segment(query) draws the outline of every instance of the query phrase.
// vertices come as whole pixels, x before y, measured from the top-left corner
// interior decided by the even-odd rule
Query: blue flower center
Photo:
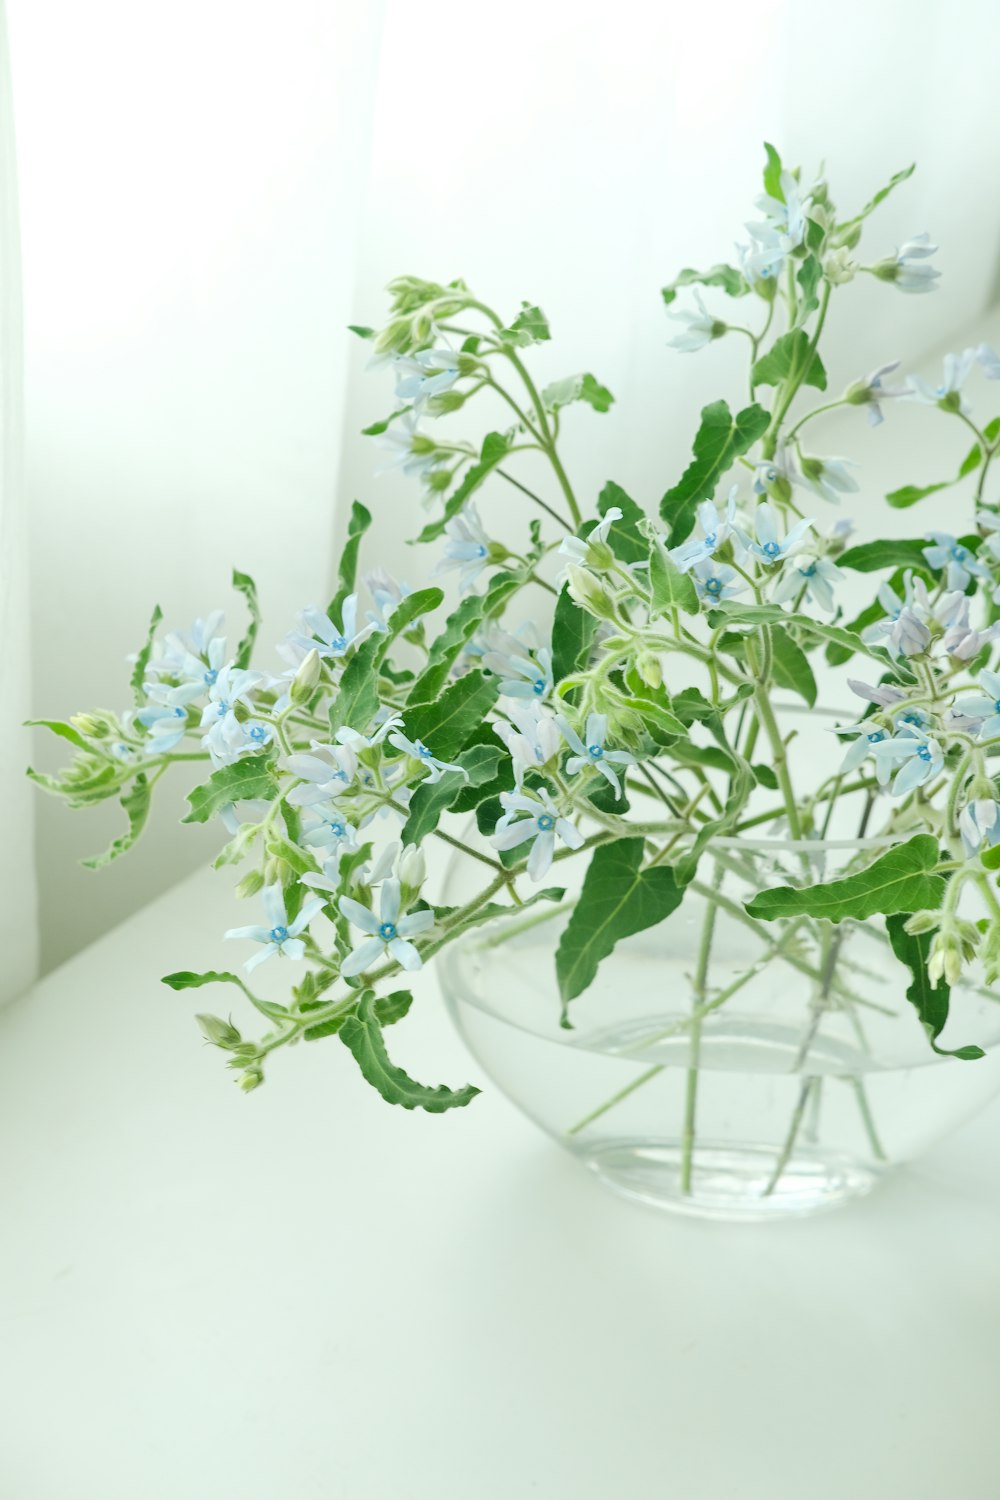
[[[960,545],[956,545],[951,548],[951,555],[954,560],[961,562],[965,560],[967,556],[967,549]]]
[[[346,832],[345,825],[339,822],[330,821],[328,825],[330,829],[338,838],[344,836]]]
[[[721,580],[716,577],[712,577],[705,581],[706,592],[715,595],[720,594],[723,586]]]
[[[224,700],[219,700],[217,707],[217,717],[224,717],[230,710],[230,704]]]
[[[867,741],[870,743],[879,743],[886,737],[882,731],[873,731],[867,735]]]
[[[481,544],[477,547],[475,555],[479,558],[485,558],[487,555],[487,548]]]
[[[780,554],[780,545],[774,541],[769,541],[763,545],[763,551],[766,556],[773,559]]]
[[[389,942],[396,938],[397,934],[397,928],[395,924],[389,921],[381,923],[379,930],[379,936],[384,942]]]
[[[271,941],[279,945],[285,941],[289,935],[286,927],[280,924],[273,927],[270,932]]]
[[[901,715],[900,722],[908,725],[920,726],[922,722],[922,716],[917,712],[911,711]]]
[[[537,695],[541,695],[545,692],[546,684],[545,679],[541,678],[537,678],[532,685],[533,692]]]
[[[267,736],[267,730],[265,726],[261,725],[254,725],[249,731],[249,737],[257,743],[263,742]]]
[[[346,771],[342,769],[340,769],[333,773],[331,779],[340,781],[346,785],[349,781],[349,777]]]
[[[330,650],[335,653],[341,653],[345,651],[348,643],[345,636],[341,635],[337,635],[331,639],[329,646]]]
[[[537,827],[542,831],[551,831],[554,827],[555,819],[550,815],[546,813],[539,816],[536,820]]]
[[[1000,713],[1000,699],[994,700],[994,708],[997,713]]]
[[[432,759],[433,755],[429,748],[420,740],[415,743],[415,748],[419,757],[425,759]]]
[[[587,747],[587,752],[590,757],[595,760],[601,759],[604,753],[603,748],[597,744],[592,744]]]
[[[176,718],[186,718],[187,712],[185,708],[179,706],[174,708],[173,715]]]
[[[922,745],[917,752],[917,756],[923,761],[928,762],[932,761],[932,753],[928,746]]]
[[[209,668],[203,675],[203,680],[206,685],[211,686],[216,682],[218,675],[218,669]]]
[[[717,544],[717,532],[713,531],[711,532],[706,532],[705,537],[705,541],[708,546],[713,547]]]
[[[816,564],[812,563],[806,567],[799,569],[800,575],[805,578],[812,578],[816,573]]]

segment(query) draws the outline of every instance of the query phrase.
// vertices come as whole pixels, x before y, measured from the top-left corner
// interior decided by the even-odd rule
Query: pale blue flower
[[[854,733],[858,736],[849,747],[840,767],[840,774],[848,773],[858,768],[867,757],[878,746],[886,742],[889,737],[884,729],[870,721],[864,721],[835,731],[839,735]]]
[[[311,751],[293,753],[279,759],[279,766],[297,778],[301,782],[287,793],[287,801],[294,806],[313,807],[334,800],[352,787],[358,772],[358,754],[352,744],[331,744],[313,740]]]
[[[310,651],[315,649],[321,658],[337,661],[370,636],[377,628],[376,621],[358,627],[358,596],[352,593],[344,600],[339,623],[315,606],[303,610],[299,616],[299,631],[290,633],[277,648],[279,653],[296,668]]]
[[[968,803],[963,809],[958,822],[959,829],[966,855],[971,858],[985,847],[993,847],[1000,843],[1000,804],[993,798],[978,798]]]
[[[261,897],[268,925],[250,926],[231,929],[225,932],[224,939],[249,939],[264,945],[263,949],[243,965],[248,972],[276,954],[300,961],[305,955],[305,942],[299,937],[324,904],[320,897],[306,901],[294,921],[289,922],[282,889],[279,883],[263,887]]]
[[[501,851],[519,847],[530,840],[532,845],[527,864],[527,874],[531,880],[538,881],[547,873],[553,860],[556,835],[570,849],[579,849],[585,840],[573,823],[560,815],[548,791],[542,788],[533,797],[523,793],[500,793],[500,800],[505,810],[490,841],[496,849]]]
[[[936,776],[943,769],[944,759],[943,751],[937,741],[918,729],[910,728],[892,738],[873,746],[878,781],[883,785],[887,784],[896,766],[902,767],[896,772],[891,789],[893,795],[902,796]]]
[[[849,678],[847,684],[851,691],[864,700],[884,708],[900,702],[906,697],[905,692],[900,688],[890,684],[880,684],[874,687],[862,681]]]
[[[746,581],[726,564],[715,564],[712,559],[705,559],[694,564],[691,573],[699,598],[712,604],[735,596],[746,589]]]
[[[309,805],[305,809],[300,843],[305,847],[336,851],[338,855],[344,851],[353,852],[357,850],[357,828],[349,822],[333,801],[328,800]]]
[[[524,698],[542,700],[551,692],[553,685],[552,656],[548,648],[541,648],[533,655],[527,655],[523,648],[517,651],[518,643],[514,642],[514,649],[510,654],[495,650],[486,651],[481,658],[484,667],[501,678],[499,692],[509,698]]]
[[[802,244],[806,229],[806,209],[811,195],[801,196],[798,179],[785,169],[780,175],[780,186],[783,197],[779,199],[768,193],[762,194],[755,199],[755,207],[766,216],[763,224],[747,224],[746,228],[756,240],[762,243],[776,243],[783,252],[788,253]]]
[[[349,955],[341,966],[341,975],[346,978],[361,974],[385,954],[409,972],[422,968],[422,960],[417,949],[408,939],[428,931],[433,927],[435,919],[432,910],[422,910],[400,917],[401,889],[399,879],[388,878],[383,880],[381,887],[379,916],[350,897],[340,896],[338,904],[340,911],[356,928],[372,935]]]
[[[137,712],[136,719],[148,732],[148,740],[145,748],[150,753],[156,755],[168,753],[183,739],[188,727],[188,711],[183,705],[149,704]],[[153,690],[147,689],[148,695]]]
[[[789,465],[788,474],[794,483],[801,484],[830,504],[839,504],[841,494],[858,492],[858,483],[849,470],[857,465],[849,459],[831,457],[819,458],[814,456],[800,455],[797,465]]]
[[[868,398],[864,402],[869,425],[873,427],[881,425],[884,420],[881,404],[882,400],[899,398],[908,394],[907,384],[901,384],[892,386],[884,384],[884,377],[892,373],[899,368],[900,363],[898,359],[878,367],[867,376],[862,384]]]
[[[607,539],[611,529],[615,522],[622,519],[623,513],[619,507],[611,506],[604,514],[601,520],[593,525],[585,538],[570,536],[563,539],[558,550],[561,555],[566,556],[575,564],[597,566],[597,560],[590,556],[590,550],[593,544],[607,544]]]
[[[400,357],[393,362],[397,378],[395,394],[399,401],[412,401],[417,411],[432,397],[450,389],[459,377],[459,354],[445,347],[421,351],[412,357]]]
[[[494,723],[493,729],[505,746],[512,759],[516,783],[520,787],[526,772],[539,769],[553,760],[562,748],[562,740],[555,717],[544,705],[535,700],[500,699],[497,709],[507,717]]]
[[[435,576],[453,570],[459,570],[459,587],[464,592],[471,589],[485,568],[489,566],[491,542],[483,527],[475,503],[469,500],[460,513],[446,523],[445,531],[449,539],[445,546],[444,555],[433,570]]]
[[[972,410],[960,392],[977,360],[977,349],[970,347],[959,353],[950,353],[944,356],[942,381],[934,387],[922,377],[914,375],[908,378],[908,398],[933,406],[941,406],[943,402],[947,410],[958,410],[966,415]]]
[[[386,431],[375,439],[376,446],[391,454],[392,458],[378,473],[383,474],[394,468],[400,467],[404,473],[410,475],[427,476],[447,460],[448,454],[441,451],[430,437],[421,431],[416,416],[410,412],[405,412],[402,416],[392,421]]]
[[[887,268],[884,279],[890,280],[900,291],[915,294],[927,293],[936,289],[934,284],[940,276],[940,272],[926,263],[928,258],[937,253],[938,247],[930,243],[930,236],[926,231],[911,238],[896,250],[895,263],[891,270]]]
[[[233,662],[221,669],[210,689],[208,702],[203,709],[200,727],[206,731],[201,742],[218,764],[229,763],[239,755],[241,748],[252,748],[234,711],[236,704],[246,704],[252,692],[265,681],[264,677],[258,672],[237,668]],[[254,721],[253,727],[263,732],[253,736],[261,749],[269,740],[270,734],[266,726]]]
[[[779,542],[778,535],[777,516],[769,501],[763,501],[757,507],[755,518],[756,541],[748,542],[748,549],[766,563],[774,564],[791,555],[814,523],[810,520],[801,520]]]
[[[936,572],[947,567],[946,588],[955,591],[964,591],[973,575],[988,579],[990,575],[989,571],[970,549],[961,543],[951,534],[939,531],[927,531],[924,535],[934,544],[921,549],[929,564]]]
[[[955,713],[965,720],[978,721],[979,739],[991,740],[1000,734],[1000,673],[983,668],[978,675],[978,683],[986,690],[984,694],[958,701],[954,707]]]
[[[432,751],[423,741],[409,739],[401,728],[388,735],[388,743],[400,750],[426,768],[428,772],[427,782],[436,783],[445,771],[459,771],[468,781],[468,773],[459,765],[442,761],[435,757]]]
[[[407,583],[398,581],[382,567],[378,567],[363,575],[363,580],[371,595],[375,606],[374,611],[367,612],[367,619],[383,634],[388,628],[388,621],[393,611],[412,591]]]
[[[767,242],[756,239],[751,229],[751,242],[749,246],[738,244],[736,246],[739,268],[744,278],[751,286],[757,281],[769,281],[779,278],[787,257],[774,236]]]
[[[697,352],[725,332],[727,326],[713,314],[707,310],[700,294],[695,290],[693,294],[697,307],[697,311],[684,310],[668,311],[667,316],[683,326],[683,331],[668,341],[668,346],[683,352]]]
[[[1000,357],[990,344],[983,342],[978,345],[976,352],[976,357],[982,368],[987,378],[993,380],[1000,379]]]
[[[738,486],[733,486],[728,497],[725,514],[721,516],[714,500],[703,501],[697,508],[698,523],[702,531],[702,538],[690,538],[672,549],[668,549],[670,558],[682,572],[687,572],[696,564],[714,555],[715,551],[730,537],[734,537],[741,547],[745,547],[745,540],[736,523]]]
[[[816,603],[821,608],[833,614],[836,606],[833,589],[843,581],[844,575],[838,567],[826,558],[810,553],[802,553],[786,566],[771,595],[772,603],[782,603],[797,600],[804,590],[804,597]]]
[[[227,658],[226,641],[223,633],[224,613],[220,610],[213,612],[204,619],[197,618],[187,631],[175,630],[166,633],[162,639],[155,639],[146,671],[150,677],[173,677],[189,689],[198,685],[198,691],[190,694],[186,701],[191,701],[210,686]]]
[[[576,753],[566,761],[566,769],[569,774],[575,774],[586,766],[594,767],[614,788],[617,795],[621,796],[621,785],[613,765],[635,765],[635,757],[626,752],[607,750],[605,744],[607,733],[607,715],[592,713],[587,716],[584,742],[564,716],[556,715],[556,722],[565,740]]]

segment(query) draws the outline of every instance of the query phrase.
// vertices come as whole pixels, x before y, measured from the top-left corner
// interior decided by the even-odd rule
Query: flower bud
[[[419,890],[426,878],[426,864],[423,852],[420,848],[411,845],[404,848],[399,858],[397,869],[401,886],[415,893]]]
[[[97,713],[82,713],[71,716],[70,721],[71,725],[78,730],[80,734],[96,739],[105,738],[112,732],[107,718]]]
[[[608,571],[615,565],[615,556],[609,545],[604,540],[588,541],[586,558],[587,566],[596,571]]]
[[[239,882],[235,888],[236,898],[243,899],[255,896],[264,886],[264,877],[258,869],[246,874]]]
[[[908,918],[904,925],[904,929],[909,935],[916,936],[936,930],[940,920],[940,914],[932,911],[921,911]]]
[[[650,651],[640,651],[636,658],[635,665],[640,678],[648,686],[655,689],[661,686],[663,681],[662,664],[658,655]]]
[[[252,1091],[264,1083],[263,1071],[258,1067],[252,1067],[245,1070],[240,1076],[238,1080],[239,1087],[246,1092]]]
[[[222,1048],[229,1049],[239,1045],[242,1041],[241,1034],[232,1024],[210,1014],[205,1013],[196,1015],[195,1019],[207,1041]]]
[[[290,701],[297,706],[305,705],[312,696],[319,682],[322,666],[318,652],[314,647],[307,654],[297,669],[290,688]]]
[[[600,619],[615,620],[614,604],[597,578],[585,568],[571,562],[566,569],[568,590],[572,598],[583,608]]]
[[[857,273],[858,267],[857,263],[851,258],[849,250],[845,245],[828,253],[823,263],[823,270],[827,280],[833,285],[845,285],[852,281]]]

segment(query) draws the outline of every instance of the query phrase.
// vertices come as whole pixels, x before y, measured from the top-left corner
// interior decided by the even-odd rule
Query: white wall
[[[969,187],[992,170],[991,49],[969,43],[996,25],[986,0],[966,0],[945,15],[889,0],[877,12],[854,0],[830,10],[769,0],[701,8],[514,0],[497,9],[442,0],[430,11],[407,4],[184,0],[168,8],[125,0],[10,0],[21,175],[27,333],[28,483],[34,519],[35,713],[125,702],[124,653],[138,643],[154,600],[178,623],[226,598],[231,563],[258,574],[272,637],[297,605],[323,596],[333,548],[333,503],[358,495],[377,510],[382,559],[416,579],[420,562],[402,541],[419,523],[415,484],[371,477],[377,459],[357,429],[390,406],[390,382],[363,370],[367,351],[343,335],[344,323],[378,321],[384,281],[403,269],[442,278],[460,274],[502,307],[537,298],[556,334],[537,359],[543,379],[591,368],[619,397],[608,417],[575,411],[566,418],[567,454],[588,502],[611,476],[651,508],[683,464],[701,403],[740,386],[735,350],[719,345],[694,362],[672,353],[657,289],[681,266],[729,255],[758,188],[762,137],[810,166],[824,153],[841,202],[859,204],[899,166],[919,156],[921,172],[884,208],[873,244],[880,252],[925,227],[941,238],[944,290],[934,298],[908,300],[865,282],[843,294],[849,313],[831,339],[834,384],[897,352],[914,358],[978,316],[994,290],[1000,199]],[[203,830],[175,827],[176,806],[160,806],[144,844],[119,866],[92,876],[72,863],[111,837],[117,820],[40,802],[37,811],[46,964],[68,954],[185,872],[213,843]],[[913,413],[881,438],[883,452],[925,431]]]

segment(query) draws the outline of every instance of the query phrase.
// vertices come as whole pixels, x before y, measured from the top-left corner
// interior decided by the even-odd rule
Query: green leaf
[[[375,1016],[380,1028],[395,1023],[406,1016],[412,1004],[413,996],[409,991],[400,990],[375,999],[374,1006]],[[306,1041],[318,1040],[338,1033],[349,1016],[356,1014],[356,1005],[325,1021],[304,1029],[302,1035]],[[314,1008],[322,1008],[322,1001],[317,1001]],[[313,1006],[303,1006],[303,1010],[308,1011]]]
[[[409,806],[408,816],[400,837],[404,846],[420,844],[437,826],[442,814],[453,806],[463,792],[472,788],[480,788],[495,780],[500,763],[506,756],[500,744],[476,744],[463,751],[456,760],[466,773],[465,777],[457,771],[445,772],[435,783],[425,779],[413,792]]]
[[[240,800],[272,800],[277,796],[279,788],[272,775],[270,761],[261,757],[244,758],[214,772],[207,782],[191,791],[187,798],[192,807],[181,821],[185,823],[205,823],[223,807]]]
[[[380,705],[378,678],[381,665],[393,641],[423,615],[437,608],[443,601],[443,592],[437,588],[428,588],[405,596],[393,610],[388,619],[386,631],[369,636],[354,653],[344,670],[337,695],[329,710],[330,730],[332,735],[343,726],[365,732]]]
[[[557,683],[579,671],[585,662],[596,630],[597,620],[577,605],[564,585],[560,592],[555,606],[552,635],[553,678]]]
[[[427,661],[419,676],[414,680],[407,697],[407,705],[432,702],[445,686],[453,664],[482,622],[484,613],[484,598],[475,594],[469,594],[461,602],[458,607],[447,619],[443,631],[430,645]]]
[[[817,289],[822,276],[821,262],[816,254],[812,253],[805,258],[797,273],[796,279],[802,291],[802,300],[800,308],[800,316],[806,317],[819,307]]]
[[[676,608],[690,614],[699,613],[699,601],[693,581],[688,574],[680,570],[661,543],[654,541],[649,554],[649,574],[652,597],[652,609],[655,614],[669,614]]]
[[[750,624],[756,626],[772,623],[785,622],[791,617],[780,605],[763,605],[744,603],[737,600],[723,600],[707,612],[708,623],[714,629],[726,624]]]
[[[983,459],[982,448],[978,442],[973,444],[963,460],[955,478],[922,486],[907,485],[891,492],[886,497],[887,503],[896,508],[907,508],[931,495],[954,485],[978,469]],[[992,442],[1000,432],[1000,419],[995,419],[983,430],[988,441]]]
[[[680,904],[684,894],[671,868],[664,866],[641,870],[645,841],[640,837],[618,839],[595,848],[578,901],[561,936],[556,955],[556,968],[564,1010],[568,1002],[585,991],[595,977],[600,962],[610,954],[619,940],[663,922]]]
[[[928,545],[927,540],[907,539],[884,539],[861,544],[849,548],[836,559],[837,566],[865,573],[869,573],[888,568],[911,568],[926,573],[932,572],[922,550]]]
[[[508,328],[502,330],[498,337],[505,343],[518,347],[526,347],[533,344],[551,340],[551,333],[548,323],[540,308],[523,300],[521,310]]]
[[[583,401],[600,413],[606,413],[614,402],[614,396],[589,373],[581,373],[563,379],[546,386],[541,393],[542,401],[547,410],[554,412],[577,401]]]
[[[438,760],[453,761],[486,717],[497,697],[498,681],[477,670],[469,672],[452,683],[435,702],[407,707],[404,716],[404,731],[410,739],[422,741]]]
[[[674,280],[662,289],[662,297],[665,305],[670,306],[676,299],[679,289],[694,285],[718,288],[731,297],[737,298],[749,294],[750,287],[739,270],[727,264],[719,263],[706,272],[702,272],[689,268],[683,269]]]
[[[894,174],[886,186],[876,192],[872,198],[854,218],[838,226],[838,230],[850,228],[860,223],[866,218],[883,202],[896,186],[905,181],[912,175],[915,169],[915,163]]]
[[[676,545],[687,537],[693,527],[697,503],[713,497],[721,477],[741,455],[763,436],[770,422],[769,414],[756,403],[746,408],[733,419],[726,401],[719,401],[702,408],[700,426],[693,445],[694,457],[678,483],[664,495],[660,507],[661,518],[671,527],[671,542]]]
[[[452,1108],[466,1106],[481,1090],[470,1085],[456,1091],[443,1086],[432,1088],[417,1082],[389,1060],[375,1009],[373,992],[367,990],[359,1001],[356,1013],[347,1017],[339,1032],[339,1037],[352,1053],[364,1077],[387,1102],[409,1109],[420,1108],[432,1113],[440,1113]]]
[[[801,696],[810,707],[814,707],[817,697],[817,685],[807,657],[799,645],[783,627],[776,625],[771,630],[774,675],[777,683]]]
[[[753,385],[775,386],[790,378],[823,391],[827,385],[826,373],[818,354],[814,351],[810,352],[810,337],[803,328],[796,328],[780,337],[768,352],[753,364],[751,380]]]
[[[938,842],[930,834],[918,834],[905,843],[892,847],[861,871],[837,880],[800,888],[782,886],[763,890],[744,905],[752,917],[768,920],[803,914],[836,922],[849,918],[864,920],[878,913],[890,915],[940,907],[946,884],[942,875],[932,872],[939,859]]]
[[[501,434],[491,431],[484,440],[479,461],[469,469],[461,483],[447,499],[441,517],[425,525],[416,540],[419,545],[435,540],[444,533],[446,523],[459,513],[466,502],[510,451],[510,442]]]
[[[315,860],[302,848],[280,834],[272,832],[266,846],[266,851],[269,856],[284,863],[298,875],[318,872],[319,867]]]
[[[130,849],[141,835],[147,820],[151,802],[151,788],[144,772],[136,775],[130,790],[121,797],[120,802],[128,818],[128,830],[113,841],[103,853],[79,861],[83,866],[90,869],[103,868]]]
[[[232,576],[232,586],[243,595],[250,615],[250,622],[246,633],[238,646],[235,659],[235,665],[242,670],[249,666],[261,619],[255,583],[249,575],[234,569]]]
[[[372,517],[367,508],[355,500],[352,505],[346,541],[340,558],[337,589],[327,608],[327,616],[339,622],[345,600],[354,592],[356,579],[359,550],[363,536],[371,524]]]
[[[906,997],[915,1008],[934,1052],[964,1060],[973,1060],[985,1056],[983,1049],[972,1044],[953,1049],[939,1047],[937,1040],[945,1026],[949,1014],[950,990],[943,978],[933,987],[929,981],[928,960],[932,937],[930,932],[913,936],[905,931],[906,915],[896,914],[887,918],[886,926],[894,955],[910,970],[911,982],[906,991]]]
[[[783,169],[781,158],[775,147],[768,142],[763,142],[766,155],[766,162],[763,174],[763,183],[765,191],[768,195],[780,202],[785,202],[785,196],[780,181]]]
[[[163,977],[160,981],[176,991],[191,988],[198,988],[208,984],[219,983],[232,983],[244,989],[243,981],[236,975],[227,971],[208,971],[199,973],[191,971],[179,971]]]
[[[78,731],[69,724],[63,721],[42,719],[25,721],[25,727],[44,727],[48,729],[54,734],[70,743],[76,747],[89,753],[93,753],[92,746],[82,737]]]
[[[151,617],[145,642],[137,656],[130,679],[130,685],[132,689],[135,704],[140,706],[146,702],[144,687],[145,672],[151,655],[156,629],[162,619],[162,612],[157,604],[154,609]]]
[[[649,545],[637,530],[639,523],[647,520],[645,513],[616,482],[608,480],[600,492],[597,504],[601,518],[605,517],[609,508],[618,507],[622,512],[622,518],[613,522],[608,533],[607,541],[616,557],[624,563],[645,562]]]
[[[363,340],[372,340],[375,336],[376,330],[370,327],[361,325],[346,325],[347,329]]]

